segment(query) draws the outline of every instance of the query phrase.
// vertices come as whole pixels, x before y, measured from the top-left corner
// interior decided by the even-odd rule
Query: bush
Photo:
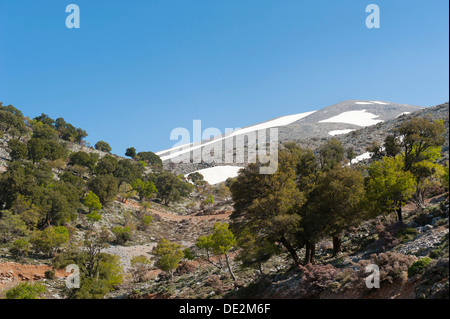
[[[441,248],[438,248],[431,250],[429,256],[429,257],[433,259],[437,259],[441,256],[442,252],[442,249]]]
[[[188,248],[186,248],[183,250],[184,256],[183,258],[189,260],[194,260],[195,258],[195,254]]]
[[[89,154],[85,152],[81,151],[73,153],[70,156],[70,160],[69,164],[72,165],[77,165],[89,168],[89,169],[93,170],[98,160],[99,156],[99,155],[95,153],[91,153]]]
[[[140,231],[145,231],[149,228],[152,223],[154,219],[152,215],[150,213],[143,211],[137,211],[136,210],[135,215],[138,220],[137,229],[142,230]]]
[[[140,160],[144,161],[156,167],[162,168],[163,164],[162,165],[162,161],[159,156],[152,152],[148,151],[149,152],[141,152],[137,153],[136,157]]]
[[[52,269],[50,270],[45,271],[44,276],[45,274],[45,278],[50,279],[50,280],[55,279],[55,270]]]
[[[177,268],[180,261],[183,258],[184,254],[181,249],[181,245],[167,241],[166,239],[161,239],[151,253],[157,258],[156,262],[156,266],[162,270],[169,274],[171,281],[173,278],[173,270]]]
[[[69,239],[69,233],[67,228],[63,226],[59,226],[57,227],[48,227],[42,231],[38,231],[32,236],[31,241],[35,248],[35,249],[44,253],[48,256],[51,256],[53,252],[57,251],[64,244],[68,243]]]
[[[8,146],[10,149],[10,156],[14,159],[25,159],[27,156],[27,148],[26,144],[17,139],[13,139],[8,141]]]
[[[11,248],[10,249],[11,254],[16,258],[24,256],[27,256],[30,250],[30,243],[24,239],[18,239],[14,241]]]
[[[98,222],[101,220],[101,216],[97,211],[93,211],[95,212],[90,213],[87,215],[86,216],[86,217],[90,223],[95,224],[93,223]]]
[[[10,289],[6,292],[6,298],[9,299],[40,299],[41,295],[45,293],[46,289],[44,285],[39,283],[34,283],[34,284],[26,282],[23,282],[14,287]]]
[[[5,242],[3,243],[9,242],[13,240],[19,236],[25,235],[27,228],[25,223],[21,220],[20,216],[16,215],[9,211],[0,211],[0,242]]]
[[[398,231],[398,234],[397,232],[396,237],[402,241],[404,243],[413,239],[418,233],[418,232],[416,229],[412,228],[406,228]]]
[[[360,267],[359,271],[354,274],[357,276],[352,279],[352,282],[358,286],[359,285],[365,288],[365,279],[368,275],[365,271],[366,267],[370,264],[374,264],[378,266],[380,271],[380,283],[386,283],[390,284],[397,280],[401,280],[404,279],[404,275],[412,264],[417,261],[417,257],[403,254],[399,253],[388,252],[386,253],[374,254],[370,256],[370,260],[362,260],[358,263]]]
[[[91,180],[88,186],[90,191],[91,191],[97,195],[101,203],[101,204],[105,205],[113,201],[118,193],[119,185],[118,180],[114,176],[110,175],[99,175]]]
[[[107,142],[103,141],[98,141],[95,145],[95,149],[105,152],[109,152],[108,153],[112,150],[110,146]]]
[[[416,275],[424,272],[424,271],[428,265],[432,260],[431,258],[427,257],[426,257],[417,261],[408,268],[408,277],[412,277]]]
[[[449,272],[449,258],[443,258],[438,260],[433,261],[428,264],[424,272],[420,277],[420,282],[419,286],[415,290],[416,298],[426,299],[424,298],[437,299],[449,299],[449,286],[448,282]]]
[[[111,230],[116,237],[116,238],[115,242],[118,244],[123,244],[130,240],[132,235],[131,232],[130,228],[127,226],[122,227],[120,226],[116,226],[118,227],[113,227]]]
[[[337,275],[341,272],[341,270],[332,266],[331,264],[323,265],[322,264],[316,265],[308,264],[305,266],[299,266],[299,268],[302,273],[301,282],[299,287],[299,291],[301,295],[301,298],[317,298],[321,292],[327,289],[331,289],[336,284],[335,279]]]
[[[136,282],[140,282],[144,281],[146,275],[149,269],[149,267],[151,263],[149,259],[146,256],[142,255],[140,256],[134,256],[131,260],[131,265],[134,269],[132,274],[133,276],[133,280]]]

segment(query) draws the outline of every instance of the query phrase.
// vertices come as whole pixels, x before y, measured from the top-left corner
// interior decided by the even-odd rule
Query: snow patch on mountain
[[[332,136],[340,135],[342,134],[346,134],[351,132],[355,130],[353,129],[344,129],[342,130],[334,130],[329,132],[328,134]]]
[[[211,144],[219,142],[225,139],[255,131],[257,131],[275,127],[285,126],[300,120],[312,114],[317,111],[311,111],[292,115],[284,116],[262,123],[254,125],[241,129],[237,129],[230,134],[222,137],[216,137],[212,140],[208,142],[202,144],[198,144],[194,145],[190,144],[181,145],[164,151],[160,151],[156,153],[161,159],[163,161],[177,157],[184,154]],[[168,155],[162,155],[168,153]]]
[[[383,105],[388,105],[389,103],[382,102],[378,101],[370,101],[373,103]]]
[[[410,114],[410,112],[404,112],[400,113],[397,117],[397,118],[402,116],[405,115]]]
[[[362,154],[358,156],[357,156],[353,159],[352,159],[351,163],[353,164],[357,163],[366,159],[370,159],[373,154],[372,152],[367,152]]]
[[[234,166],[214,166],[216,167],[212,167],[195,171],[203,175],[205,181],[212,185],[220,183],[225,181],[229,178],[233,178],[237,176],[238,176],[239,170],[243,168],[244,167]],[[186,174],[186,178],[188,174]]]
[[[364,109],[365,110],[350,111],[344,112],[338,115],[318,122],[321,123],[340,123],[351,124],[364,127],[374,125],[378,123],[383,122],[383,120],[375,120],[379,116],[368,112]]]

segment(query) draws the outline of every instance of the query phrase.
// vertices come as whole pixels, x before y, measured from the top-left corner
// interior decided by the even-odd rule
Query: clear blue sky
[[[417,1],[413,0],[309,0],[129,0],[0,0],[0,101],[16,106],[28,116],[34,117],[43,112],[55,118],[60,117],[89,133],[87,140],[93,145],[99,140],[109,141],[115,154],[123,155],[127,147],[133,146],[139,151],[156,151],[173,146],[176,141],[170,141],[169,134],[175,127],[185,127],[192,130],[192,119],[202,119],[203,128],[216,126],[223,132],[226,127],[242,127],[279,116],[315,110],[348,99],[372,99],[426,106],[436,105],[449,100],[449,33],[448,0]],[[381,29],[367,29],[365,7],[371,3],[378,4],[381,12]],[[67,29],[65,7],[71,3],[79,5],[81,12],[81,29]]]

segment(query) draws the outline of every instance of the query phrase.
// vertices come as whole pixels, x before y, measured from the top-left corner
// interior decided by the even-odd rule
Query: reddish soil
[[[23,281],[31,282],[45,278],[45,272],[52,269],[52,267],[45,265],[24,265],[17,263],[0,263],[0,290],[2,290]],[[56,277],[65,278],[71,274],[65,272],[65,270],[56,270],[55,273]]]

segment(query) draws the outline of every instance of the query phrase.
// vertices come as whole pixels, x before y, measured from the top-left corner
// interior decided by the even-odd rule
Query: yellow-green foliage
[[[6,298],[9,299],[40,299],[41,295],[45,293],[46,289],[44,285],[40,283],[33,283],[23,282],[14,287],[9,289],[6,293]]]

